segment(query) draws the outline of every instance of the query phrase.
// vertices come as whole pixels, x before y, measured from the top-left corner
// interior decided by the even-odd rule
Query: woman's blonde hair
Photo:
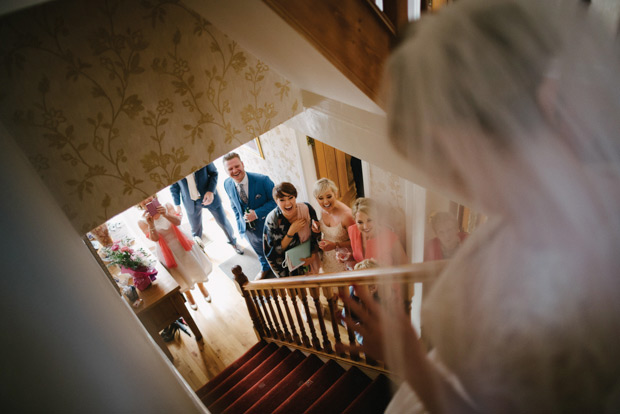
[[[368,198],[361,197],[361,198],[356,199],[352,206],[352,215],[355,216],[358,212],[362,212],[370,217],[375,217],[376,206],[374,201],[372,199]]]
[[[429,217],[429,221],[433,230],[437,231],[436,230],[437,225],[444,222],[449,222],[454,223],[458,229],[458,221],[454,215],[448,212],[442,211],[439,212],[433,212]]]
[[[328,190],[331,189],[336,195],[338,192],[338,188],[333,181],[327,178],[321,178],[314,184],[313,193],[314,197],[317,198]]]

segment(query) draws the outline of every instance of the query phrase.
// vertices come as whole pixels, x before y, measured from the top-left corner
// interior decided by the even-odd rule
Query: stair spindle
[[[283,299],[279,297],[279,292],[275,289],[271,289],[271,293],[275,303],[278,313],[281,324],[282,323],[283,327],[284,337],[287,342],[291,342],[292,340],[291,334],[288,329],[288,327],[281,308],[279,299],[281,300]]]
[[[262,305],[260,300],[260,296],[258,291],[251,291],[251,295],[254,303],[257,310],[257,314],[261,321],[264,331],[265,337],[272,337],[272,332],[267,322],[267,318],[265,316],[265,310]]]
[[[337,354],[342,357],[347,356],[343,349],[343,345],[341,340],[339,328],[339,317],[337,305],[337,297],[335,293],[334,289],[326,287],[322,289],[326,298],[327,298],[329,310],[331,318],[332,328],[335,340],[335,344],[334,347]]]
[[[305,327],[297,304],[297,293],[298,289],[292,288],[287,290],[291,298],[301,335],[303,345],[309,348],[310,346],[310,341],[306,333]]]
[[[353,331],[348,324],[346,328],[348,334],[349,344],[353,348],[356,344],[355,336]],[[350,350],[349,353],[352,360],[356,361],[360,360],[359,352],[355,350]],[[346,287],[342,286],[337,288],[340,296],[343,297],[346,295],[349,295],[349,291]],[[351,313],[349,308],[345,303],[344,308],[345,312],[345,316],[351,317]]]
[[[363,291],[367,294],[367,295],[372,296],[372,295],[369,290],[369,286],[367,285],[360,285],[356,287],[356,288],[358,292]],[[364,355],[364,359],[367,364],[373,366],[377,366],[378,362],[372,358],[365,354]]]
[[[310,288],[310,293],[313,299],[317,313],[320,328],[323,339],[323,348],[326,352],[330,353],[334,352],[330,343],[327,332],[323,315],[323,308],[320,302],[320,288]]]
[[[271,317],[267,308],[267,303],[264,292],[261,290],[256,290],[257,294],[260,304],[261,308],[264,313],[267,324],[271,338],[278,339],[276,331],[272,322]]]
[[[285,338],[284,334],[281,329],[279,321],[275,312],[272,305],[272,296],[269,290],[265,289],[266,290],[262,290],[264,297],[268,307],[270,316],[273,318],[273,322],[276,335],[277,335],[277,339],[284,340]],[[277,299],[273,298],[275,302],[275,300]]]
[[[298,333],[292,316],[290,310],[288,299],[285,289],[279,289],[279,293],[284,306],[288,321],[291,327],[292,335],[292,339],[297,345],[301,345],[300,337]]]
[[[311,316],[308,302],[307,297],[307,293],[305,288],[299,288],[299,292],[301,299],[306,315],[307,323],[309,327],[311,334],[312,339],[312,343],[314,347],[317,351],[321,350],[320,342],[316,334],[316,330]]]
[[[406,314],[409,315],[411,314],[412,300],[412,298],[414,294],[414,284],[412,283],[404,283],[402,286],[402,290],[404,293],[404,305]]]
[[[255,330],[259,339],[265,336],[264,324],[262,322],[253,298],[249,291],[245,290],[245,285],[249,282],[247,276],[243,272],[241,266],[236,266],[232,267],[232,272],[235,278],[236,282],[239,286],[245,301],[250,316]]]

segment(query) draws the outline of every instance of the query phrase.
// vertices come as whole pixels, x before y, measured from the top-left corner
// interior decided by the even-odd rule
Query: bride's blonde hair
[[[331,180],[327,178],[321,178],[315,182],[313,190],[313,194],[316,199],[322,194],[331,189],[337,197],[337,195],[339,190],[335,183]]]

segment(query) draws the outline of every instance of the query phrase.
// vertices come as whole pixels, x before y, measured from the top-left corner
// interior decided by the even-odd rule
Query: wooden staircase
[[[306,355],[299,350],[291,351],[288,347],[260,341],[232,364],[196,392],[199,397],[212,413],[222,414],[307,413],[327,414],[332,413],[383,413],[391,398],[391,381],[381,373],[373,380],[355,366],[346,370],[334,360],[323,361],[314,354]]]
[[[339,299],[349,293],[349,286],[355,285],[357,290],[368,290],[368,285],[377,285],[381,296],[387,301],[402,300],[406,313],[410,312],[414,283],[426,284],[434,281],[445,265],[447,261],[436,261],[388,268],[363,270],[314,276],[300,276],[249,282],[239,265],[232,269],[243,296],[259,342],[199,390],[197,394],[212,413],[240,413],[253,414],[276,413],[382,413],[391,399],[392,382],[388,379],[389,371],[382,361],[377,361],[351,347],[357,343],[351,327],[344,327],[337,322],[341,313],[350,314],[350,309]],[[395,287],[404,295],[390,298],[390,292],[396,292]]]

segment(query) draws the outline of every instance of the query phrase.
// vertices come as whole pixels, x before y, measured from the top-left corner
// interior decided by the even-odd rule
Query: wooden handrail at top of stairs
[[[379,10],[373,2],[366,0],[314,0],[310,1],[296,0],[262,0],[275,12],[306,39],[359,89],[380,106],[383,106],[380,92],[383,73],[383,66],[397,38],[397,33],[407,24],[407,0],[384,0],[384,11]]]
[[[347,350],[347,345],[354,345],[361,340],[349,326],[340,326],[340,313],[350,316],[351,312],[339,298],[349,294],[349,287],[355,285],[360,289],[368,290],[368,285],[386,285],[397,284],[402,287],[404,309],[408,314],[411,310],[414,283],[432,283],[441,272],[448,261],[444,261],[410,264],[396,267],[372,269],[323,275],[303,276],[264,280],[249,282],[239,265],[232,269],[243,295],[258,338],[269,342],[273,342],[366,368],[387,372],[381,361],[376,361],[353,350]],[[346,337],[348,341],[343,342],[342,337]]]
[[[336,287],[347,286],[355,284],[360,285],[390,283],[420,283],[429,282],[435,279],[441,272],[447,263],[447,260],[410,264],[385,268],[370,269],[317,275],[301,276],[296,276],[284,278],[267,279],[249,282],[245,286],[245,290],[271,289],[276,288],[323,287]]]

